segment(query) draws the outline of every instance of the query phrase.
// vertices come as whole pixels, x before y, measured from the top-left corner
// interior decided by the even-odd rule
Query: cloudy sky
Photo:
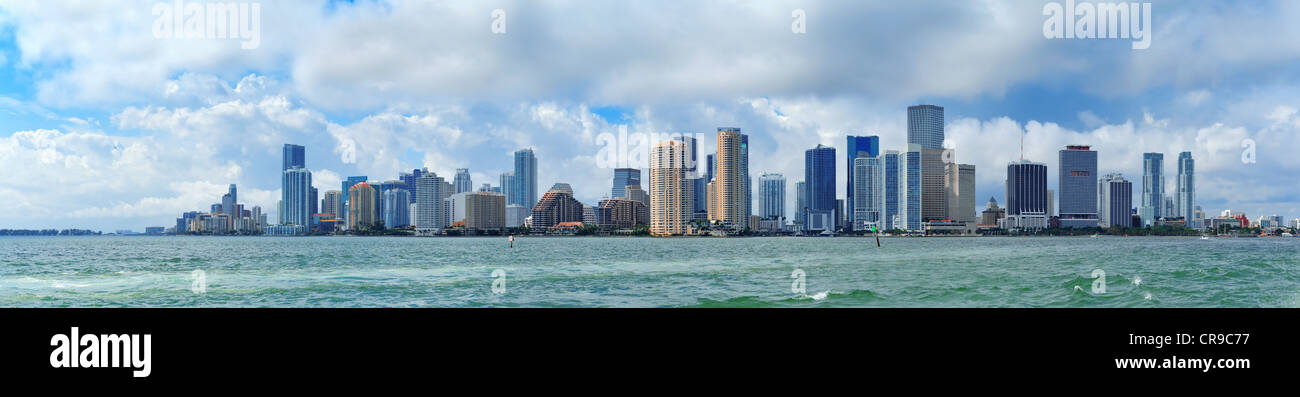
[[[1003,202],[1006,162],[1017,159],[1023,134],[1026,158],[1047,163],[1055,176],[1058,150],[1067,144],[1087,144],[1099,151],[1101,172],[1122,172],[1140,192],[1141,152],[1165,152],[1168,186],[1172,190],[1178,152],[1191,151],[1197,162],[1198,203],[1212,214],[1229,208],[1259,214],[1299,215],[1300,55],[1300,1],[1154,1],[1150,49],[1132,50],[1129,39],[1046,39],[1042,1],[355,1],[261,1],[257,48],[243,50],[240,39],[158,37],[157,1],[0,1],[0,192],[8,206],[0,215],[0,228],[76,227],[108,230],[172,224],[180,212],[208,208],[231,182],[239,185],[241,201],[274,212],[279,194],[280,147],[285,143],[304,144],[317,188],[331,191],[349,174],[393,180],[400,171],[424,166],[444,176],[468,167],[478,187],[512,168],[511,151],[530,146],[537,150],[540,188],[570,182],[581,201],[592,203],[609,193],[612,170],[601,161],[601,135],[618,131],[703,134],[702,152],[711,152],[717,126],[739,127],[751,137],[751,173],[784,173],[793,210],[794,182],[803,179],[803,151],[820,143],[837,147],[843,165],[844,135],[879,135],[886,150],[905,147],[906,106],[925,102],[946,107],[946,130],[959,162],[977,165],[977,207],[993,196]],[[806,34],[792,33],[794,10],[804,10]],[[1243,143],[1255,147],[1243,162]]]

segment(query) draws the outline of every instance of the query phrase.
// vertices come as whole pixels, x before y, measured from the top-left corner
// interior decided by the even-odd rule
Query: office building
[[[1027,160],[1022,160],[1008,164],[1007,169],[1007,179],[1006,183],[1007,191],[1007,215],[1005,219],[1004,228],[1011,229],[1033,230],[1048,228],[1048,209],[1049,203],[1047,187],[1047,168],[1045,164],[1032,162]]]
[[[1061,228],[1090,228],[1098,226],[1098,190],[1098,154],[1088,146],[1078,145],[1070,145],[1059,151],[1059,172],[1058,176],[1059,196],[1059,223]]]
[[[835,148],[819,144],[814,148],[805,151],[805,197],[807,208],[801,215],[804,221],[803,231],[815,231],[834,230],[837,215],[836,193]]]
[[[627,185],[641,185],[641,170],[632,168],[618,168],[614,170],[614,174],[610,197],[613,198],[625,197]]]
[[[1098,183],[1098,196],[1097,200],[1099,208],[1098,226],[1103,228],[1116,227],[1132,227],[1132,184],[1117,173],[1104,175]]]

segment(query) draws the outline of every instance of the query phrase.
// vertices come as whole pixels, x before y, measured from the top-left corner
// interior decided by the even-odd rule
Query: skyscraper
[[[410,211],[409,206],[409,192],[402,188],[393,188],[384,192],[383,205],[383,222],[387,228],[403,228],[410,225],[409,218]]]
[[[515,204],[514,200],[518,199],[519,194],[516,190],[518,187],[515,182],[515,176],[514,172],[505,172],[500,175],[500,184],[502,192],[506,197],[507,205]],[[531,207],[525,207],[526,209],[531,210]],[[519,225],[508,226],[511,227],[515,227]]]
[[[1098,189],[1099,217],[1098,222],[1098,227],[1132,227],[1132,184],[1117,173],[1106,174],[1099,182]]]
[[[237,204],[237,192],[235,184],[230,184],[228,188],[228,192],[222,196],[222,213],[234,215],[240,215],[235,213],[235,209]]]
[[[974,182],[975,178],[975,166],[970,164],[947,163],[945,169],[945,191],[947,195],[948,212],[948,219],[958,222],[975,223],[976,219],[974,210],[975,196]]]
[[[285,144],[283,148],[283,162],[282,171],[297,167],[298,168],[305,168],[305,149],[303,146],[291,144]]]
[[[641,185],[641,173],[639,169],[629,168],[616,168],[614,172],[613,182],[611,190],[611,198],[625,197],[627,185]]]
[[[344,221],[345,226],[353,224],[350,218],[351,214],[349,205],[351,194],[351,187],[358,183],[365,182],[368,178],[365,176],[350,176],[341,182],[342,191],[343,193],[342,197],[343,201],[340,205],[340,209],[342,212],[341,217]]]
[[[899,175],[898,182],[898,212],[899,224],[894,225],[894,228],[913,232],[922,231],[922,202],[923,190],[922,167],[923,149],[920,144],[908,143],[908,150],[899,155],[898,166]]]
[[[783,175],[778,173],[765,173],[760,177],[759,190],[759,208],[761,218],[766,220],[771,219],[785,219],[785,179]]]
[[[418,185],[418,178],[424,173],[428,172],[427,168],[422,169],[414,169],[409,173],[404,172],[399,175],[399,179],[403,181],[410,197],[410,203],[413,204],[416,202]],[[410,221],[414,221],[413,217]]]
[[[835,148],[818,144],[817,147],[805,151],[805,174],[806,204],[808,208],[803,215],[805,231],[833,230],[837,216],[836,211],[837,207],[835,193],[836,176],[835,171]]]
[[[371,186],[365,182],[359,182],[350,187],[349,192],[349,211],[348,228],[351,230],[357,230],[370,227],[376,225],[377,221],[375,214],[378,212],[375,210],[377,194],[376,190]]]
[[[1163,191],[1163,153],[1145,153],[1143,157],[1143,184],[1142,205],[1139,212],[1144,226],[1153,226],[1156,218],[1163,215],[1164,198]]]
[[[689,233],[690,213],[692,199],[689,194],[690,190],[686,186],[687,152],[680,142],[670,140],[659,143],[653,147],[650,154],[649,185],[650,207],[650,234],[658,236],[681,235]]]
[[[1042,229],[1048,227],[1048,219],[1047,168],[1045,164],[1032,162],[1027,160],[1020,160],[1009,164],[1007,168],[1006,194],[1007,200],[1007,206],[1006,229]]]
[[[950,219],[948,212],[949,206],[947,202],[948,193],[945,189],[945,171],[944,149],[921,148],[921,187],[922,191],[921,198],[921,221],[926,222]]]
[[[883,190],[884,184],[882,180],[884,174],[882,164],[882,156],[859,156],[854,159],[854,165],[851,176],[854,188],[851,192],[851,200],[847,201],[854,204],[848,209],[852,214],[852,221],[850,226],[851,230],[869,230],[873,227],[879,228],[883,226],[881,219],[884,196]]]
[[[282,171],[282,180],[280,224],[285,225],[308,227],[310,223],[310,208],[311,172],[304,168],[296,166]]]
[[[726,227],[739,231],[747,229],[748,215],[744,212],[746,208],[744,201],[747,197],[744,190],[746,188],[743,153],[743,139],[738,128],[718,128],[717,141],[717,157],[716,174],[714,178],[714,195],[709,216],[710,220],[720,222]]]
[[[444,190],[445,181],[435,173],[429,172],[424,172],[417,181],[417,192],[415,225],[419,234],[439,234],[445,226],[445,220],[443,200],[445,195]]]
[[[454,184],[456,189],[456,193],[473,192],[473,187],[472,180],[467,168],[456,168],[456,174],[454,178]]]
[[[1181,216],[1186,221],[1186,225],[1191,228],[1198,228],[1202,227],[1196,221],[1195,206],[1195,163],[1190,152],[1183,152],[1179,154],[1178,163],[1177,192],[1178,196],[1176,204],[1176,216]]]
[[[804,181],[799,181],[795,183],[796,199],[796,209],[795,207],[793,222],[802,225],[803,223],[803,215],[807,209],[806,184]]]
[[[908,107],[908,125],[907,130],[908,144],[917,144],[926,149],[943,149],[943,142],[945,138],[944,129],[944,107],[932,105],[916,105]]]
[[[748,222],[752,213],[752,208],[753,182],[749,173],[749,144],[748,135],[744,134],[740,134],[740,178],[742,185],[741,189],[743,197],[741,197],[741,204],[742,208],[740,212],[743,219],[740,229],[748,229],[751,227]],[[740,129],[735,129],[738,134]],[[752,226],[757,229],[757,224]]]
[[[854,172],[855,168],[855,160],[860,157],[874,158],[879,155],[879,136],[851,136],[847,136],[846,169],[846,205],[849,215],[853,215],[853,211],[857,208],[854,203],[855,197],[855,183],[857,179]],[[856,227],[857,222],[852,222],[851,228]]]
[[[1059,151],[1059,209],[1060,226],[1064,228],[1087,228],[1096,227],[1098,223],[1097,196],[1098,178],[1097,174],[1098,162],[1097,152],[1092,150],[1089,146],[1071,145]]]
[[[517,197],[511,199],[512,203],[522,205],[531,209],[538,199],[537,180],[537,160],[532,148],[520,149],[514,153],[514,182],[516,186],[514,190]]]
[[[321,212],[333,214],[334,219],[341,219],[343,218],[339,208],[342,201],[341,199],[342,191],[338,190],[327,190],[321,200]]]
[[[883,156],[883,193],[884,197],[883,202],[882,222],[884,230],[891,230],[897,228],[896,219],[899,214],[900,192],[899,188],[900,184],[899,152],[891,150],[886,152]]]

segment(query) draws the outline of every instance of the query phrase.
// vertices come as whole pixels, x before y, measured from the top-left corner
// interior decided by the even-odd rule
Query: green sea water
[[[0,306],[8,307],[1300,307],[1300,238],[1201,239],[1164,237],[958,238],[885,238],[880,248],[869,238],[517,238],[512,249],[505,238],[191,237],[10,237],[0,240]],[[1105,272],[1105,291],[1094,293],[1096,269]],[[502,269],[504,281],[492,273]]]

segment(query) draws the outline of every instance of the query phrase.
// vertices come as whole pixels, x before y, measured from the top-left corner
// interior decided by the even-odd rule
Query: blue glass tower
[[[861,157],[873,158],[879,155],[879,136],[847,136],[846,173],[847,180],[845,206],[850,211],[855,208],[854,199],[854,181],[855,177],[854,168],[854,162],[856,158]]]
[[[613,183],[611,191],[611,198],[625,197],[626,193],[626,187],[632,185],[641,185],[640,169],[631,168],[619,168],[614,170],[614,174]]]
[[[305,168],[305,149],[303,146],[291,144],[285,144],[283,148],[283,162],[282,171],[296,167],[301,168]]]
[[[805,216],[804,230],[817,227],[817,221],[810,221],[809,217],[830,215],[832,226],[837,207],[835,193],[836,176],[835,171],[835,148],[819,145],[815,148],[805,151],[805,192],[807,210]]]
[[[514,154],[514,179],[515,189],[512,191],[516,193],[513,197],[508,198],[512,201],[508,204],[517,204],[530,209],[536,204],[538,195],[537,186],[537,161],[534,153],[531,148],[518,150]]]

